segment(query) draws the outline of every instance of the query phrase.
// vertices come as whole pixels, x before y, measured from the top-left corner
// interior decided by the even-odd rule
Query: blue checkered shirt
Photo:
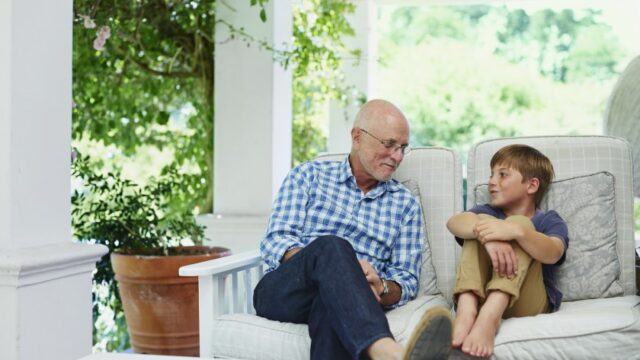
[[[401,299],[395,306],[399,306],[416,296],[418,287],[421,259],[421,246],[424,234],[421,208],[418,199],[407,189],[395,180],[380,182],[365,195],[357,185],[347,158],[343,161],[310,161],[292,169],[284,181],[276,198],[266,234],[260,245],[261,255],[271,271],[277,268],[285,252],[290,248],[303,247],[322,235],[332,235],[340,237],[351,243],[359,259],[365,259],[375,268],[381,278],[389,279],[398,283],[402,289]]]

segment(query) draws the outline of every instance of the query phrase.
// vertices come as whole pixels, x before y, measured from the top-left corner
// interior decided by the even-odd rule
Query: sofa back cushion
[[[614,176],[607,172],[599,172],[593,174],[555,181],[551,185],[549,191],[542,200],[540,207],[543,211],[554,210],[566,221],[569,231],[569,246],[564,263],[558,267],[556,275],[557,286],[564,294],[563,300],[567,301],[608,297],[623,295],[623,290],[620,281],[620,265],[617,254],[617,237],[616,230]],[[475,187],[476,204],[489,203],[487,184],[482,184]]]

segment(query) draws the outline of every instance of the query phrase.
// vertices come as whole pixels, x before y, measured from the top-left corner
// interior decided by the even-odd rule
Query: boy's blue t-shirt
[[[555,210],[549,210],[546,213],[537,208],[532,220],[535,230],[550,237],[555,237],[560,239],[564,242],[565,250],[561,258],[554,264],[542,264],[543,279],[549,302],[550,312],[554,312],[559,309],[563,295],[561,291],[559,291],[555,285],[555,268],[560,265],[565,261],[569,240],[568,233],[568,228],[565,222]],[[479,214],[486,214],[504,220],[506,217],[505,213],[500,209],[495,208],[488,204],[476,206],[467,211]],[[459,243],[462,240],[457,239]]]

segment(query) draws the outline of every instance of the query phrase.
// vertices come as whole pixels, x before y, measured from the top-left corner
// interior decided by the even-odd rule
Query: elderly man
[[[351,132],[352,146],[350,154],[342,161],[310,161],[292,169],[284,181],[275,202],[266,235],[260,246],[262,256],[269,269],[254,291],[254,305],[258,315],[272,320],[308,324],[311,340],[311,359],[445,359],[450,352],[451,324],[449,313],[445,308],[433,309],[425,313],[406,347],[395,342],[383,310],[400,306],[415,297],[418,289],[423,233],[422,211],[418,200],[392,176],[408,151],[409,125],[402,112],[392,104],[383,100],[372,100],[364,105],[357,115]]]

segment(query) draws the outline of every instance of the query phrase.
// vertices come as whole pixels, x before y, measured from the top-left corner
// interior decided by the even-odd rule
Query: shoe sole
[[[407,344],[407,350],[402,360],[443,360],[448,359],[451,351],[452,323],[450,312],[444,308],[443,307],[433,308],[425,312],[420,320]]]

